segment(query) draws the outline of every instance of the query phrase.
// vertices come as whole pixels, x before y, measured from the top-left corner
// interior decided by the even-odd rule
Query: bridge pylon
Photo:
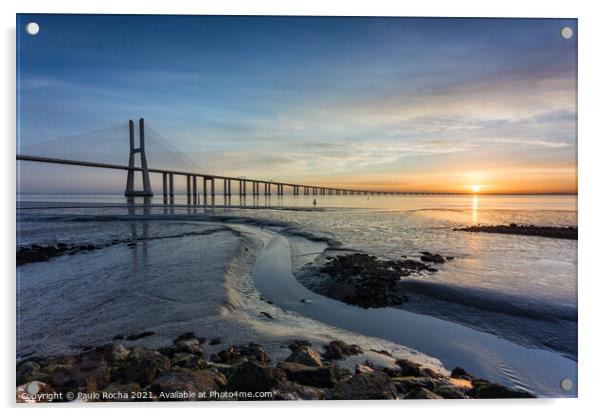
[[[140,117],[139,124],[139,147],[135,148],[134,126],[134,122],[129,119],[129,128],[130,150],[126,189],[124,195],[127,197],[141,196],[146,197],[152,197],[153,193],[151,187],[149,174],[145,151],[144,119]],[[143,190],[134,190],[135,182],[134,177],[137,170],[142,171],[142,180]],[[136,169],[135,162],[135,156],[136,152],[140,154],[141,167]]]

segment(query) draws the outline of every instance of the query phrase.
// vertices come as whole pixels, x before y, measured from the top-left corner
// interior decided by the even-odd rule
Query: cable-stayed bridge
[[[174,176],[182,176],[186,178],[187,203],[196,205],[207,202],[208,197],[214,198],[219,191],[228,198],[232,195],[232,183],[237,184],[239,197],[246,197],[248,192],[254,196],[264,195],[271,196],[273,187],[278,196],[284,195],[287,188],[292,195],[404,195],[415,194],[432,195],[444,193],[408,192],[356,189],[321,186],[242,177],[233,177],[200,172],[195,162],[181,152],[151,128],[145,126],[144,119],[138,121],[138,141],[135,134],[136,126],[132,120],[127,123],[89,133],[83,137],[73,136],[56,139],[33,145],[20,147],[16,160],[119,170],[126,171],[125,191],[124,196],[129,197],[152,197],[154,193],[149,173],[162,174],[161,188],[163,195],[164,203],[174,203]],[[136,186],[136,174],[141,177],[140,186]],[[216,181],[222,182],[219,190]],[[137,155],[140,163],[135,163]]]

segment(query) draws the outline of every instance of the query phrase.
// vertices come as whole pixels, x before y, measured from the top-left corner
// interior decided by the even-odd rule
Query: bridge
[[[238,193],[241,198],[246,197],[248,185],[250,185],[252,197],[262,195],[271,196],[273,186],[278,196],[283,196],[287,187],[294,195],[423,195],[452,195],[450,193],[402,192],[397,191],[365,190],[347,188],[329,187],[277,181],[217,175],[205,173],[149,167],[146,156],[144,119],[139,119],[139,141],[137,147],[135,143],[134,122],[129,119],[129,161],[127,165],[100,162],[85,161],[35,155],[19,154],[15,155],[17,160],[24,161],[109,169],[127,171],[126,188],[123,196],[130,197],[153,197],[153,193],[149,173],[162,174],[162,190],[164,203],[174,204],[174,176],[182,176],[186,178],[186,188],[187,204],[192,205],[201,205],[200,198],[202,196],[205,205],[209,196],[213,200],[217,194],[216,181],[223,181],[222,190],[225,197],[232,197],[232,183],[238,184]],[[135,172],[140,172],[142,177],[142,189],[135,189]],[[135,154],[140,154],[140,166],[135,165]]]

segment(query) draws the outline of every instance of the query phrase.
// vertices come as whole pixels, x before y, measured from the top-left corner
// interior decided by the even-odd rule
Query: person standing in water
[[[316,199],[314,197],[313,203],[314,209],[316,207],[317,203]]]

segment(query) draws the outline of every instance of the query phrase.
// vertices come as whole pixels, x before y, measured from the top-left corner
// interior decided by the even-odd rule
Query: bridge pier
[[[173,173],[170,173],[169,176],[169,193],[170,203],[173,204],[174,202],[174,182]]]
[[[168,203],[167,202],[168,191],[167,186],[167,173],[163,173],[162,176],[162,187],[164,204]]]
[[[194,205],[198,205],[198,201],[197,184],[197,177],[198,176],[194,175],[192,177],[192,185],[193,199],[193,203]]]
[[[145,151],[145,140],[144,119],[140,117],[139,124],[139,147],[135,148],[134,127],[134,122],[129,119],[129,127],[130,149],[126,187],[124,194],[127,197],[141,196],[148,197],[152,197],[153,193],[151,188],[149,172]],[[139,191],[134,190],[135,183],[134,176],[136,170],[141,170],[142,176],[142,181],[143,189]],[[140,153],[141,168],[136,169],[135,164],[135,154]]]
[[[192,201],[191,202],[191,197],[192,191],[191,193],[192,188],[191,179],[191,175],[186,175],[187,193],[187,205],[190,205]]]

